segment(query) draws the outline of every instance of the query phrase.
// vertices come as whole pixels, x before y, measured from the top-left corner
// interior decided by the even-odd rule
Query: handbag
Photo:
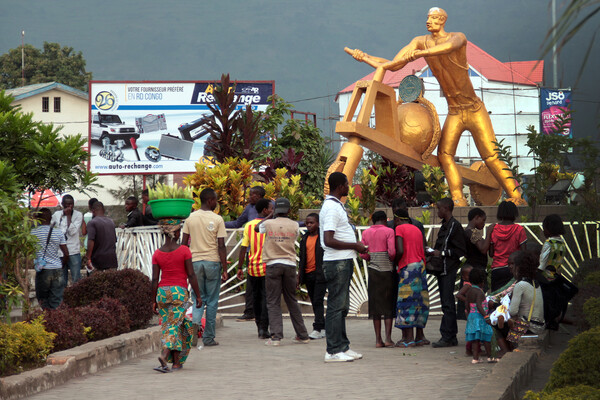
[[[426,272],[430,274],[440,274],[444,269],[443,261],[441,257],[431,255],[426,257],[426,265],[425,263]]]
[[[534,285],[534,295],[527,320],[522,317],[515,319],[513,325],[510,330],[507,336],[506,340],[513,343],[518,343],[522,335],[526,333],[530,326],[531,317],[536,298],[536,290]]]
[[[50,237],[54,226],[50,226],[44,250],[43,255],[34,259],[34,268],[36,272],[41,272],[41,271],[47,264],[47,262],[44,257],[45,257],[46,251],[49,243]]]

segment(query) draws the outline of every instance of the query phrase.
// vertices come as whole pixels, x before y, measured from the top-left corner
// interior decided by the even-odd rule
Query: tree
[[[326,173],[329,166],[333,161],[334,156],[321,135],[321,130],[311,123],[292,119],[285,119],[293,107],[291,104],[287,103],[277,95],[270,97],[272,103],[267,109],[263,118],[261,130],[271,137],[271,141],[268,156],[272,160],[282,160],[281,165],[274,165],[274,169],[282,167],[288,168],[291,166],[284,164],[285,160],[290,160],[289,149],[294,149],[294,155],[303,154],[297,166],[297,173],[302,174],[302,187],[305,193],[321,198],[323,194],[323,190]]]
[[[24,46],[25,60],[25,85],[55,81],[84,91],[88,89],[88,81],[92,79],[92,73],[85,70],[86,63],[81,51],[75,52],[73,48],[66,46],[62,47],[57,43],[44,42],[42,51],[29,44]],[[22,86],[22,48],[15,48],[0,56],[0,89],[8,89]]]
[[[12,106],[13,97],[7,95],[1,90],[0,95],[0,160],[13,169],[16,180],[15,184],[20,188],[20,193],[25,192],[31,194],[37,191],[43,192],[47,188],[59,193],[71,190],[77,190],[85,192],[88,187],[94,185],[97,177],[86,169],[85,163],[90,155],[84,148],[88,141],[80,135],[65,137],[60,136],[60,128],[33,121],[33,114],[23,114],[18,106]]]

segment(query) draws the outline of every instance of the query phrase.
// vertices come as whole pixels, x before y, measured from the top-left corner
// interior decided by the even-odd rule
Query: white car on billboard
[[[92,116],[91,133],[91,140],[96,140],[102,144],[105,137],[112,145],[117,140],[124,140],[126,145],[130,143],[130,139],[135,137],[136,141],[140,136],[137,130],[136,126],[127,124],[122,121],[118,115],[114,114],[107,114],[98,112]]]

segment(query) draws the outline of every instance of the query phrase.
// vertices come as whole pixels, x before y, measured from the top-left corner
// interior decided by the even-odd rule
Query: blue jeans
[[[69,255],[67,262],[67,267],[63,268],[64,278],[64,282],[65,288],[68,284],[69,269],[71,272],[71,276],[73,284],[81,279],[81,267],[82,261],[81,254],[77,253],[79,254]]]
[[[59,307],[63,300],[64,284],[63,271],[61,267],[56,269],[43,269],[39,272],[36,272],[35,283],[36,297],[40,306],[44,309],[55,309]]]
[[[221,280],[221,266],[219,262],[201,260],[193,263],[193,268],[197,279],[202,301],[202,305],[199,309],[195,307],[196,297],[192,290],[192,300],[194,304],[193,309],[193,323],[200,325],[202,316],[204,312],[204,308],[206,308],[206,323],[202,339],[205,344],[214,341],[215,335],[216,318]]]
[[[352,275],[354,270],[353,259],[344,259],[346,260],[323,261],[323,269],[327,285],[328,292],[327,307],[325,322],[327,353],[333,354],[348,351],[350,342],[346,333],[346,328],[345,319],[349,310],[349,289]]]

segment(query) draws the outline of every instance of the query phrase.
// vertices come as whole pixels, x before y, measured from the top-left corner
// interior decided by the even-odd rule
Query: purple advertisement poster
[[[555,127],[554,123],[558,118],[560,116],[564,116],[567,111],[571,109],[571,90],[567,89],[556,89],[540,88],[540,102],[541,132],[545,134],[553,134]],[[571,125],[569,122],[562,133],[565,136],[572,137]]]

